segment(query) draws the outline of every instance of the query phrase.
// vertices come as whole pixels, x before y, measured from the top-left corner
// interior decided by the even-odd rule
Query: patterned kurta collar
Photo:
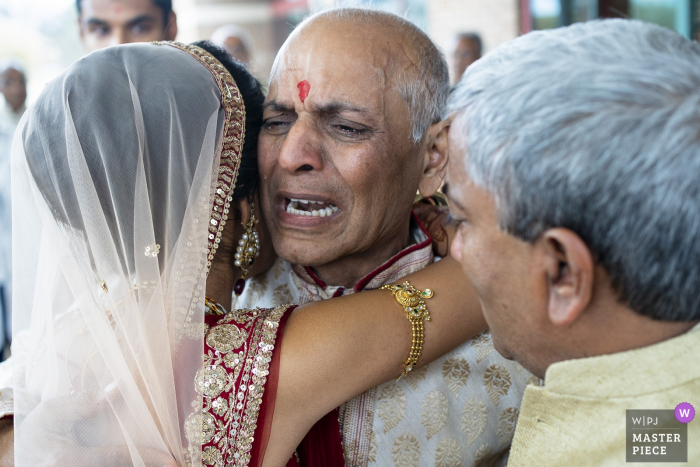
[[[383,263],[359,281],[356,286],[351,289],[347,289],[341,286],[329,285],[316,276],[310,267],[294,265],[293,268],[294,274],[292,278],[295,286],[303,295],[301,303],[346,295],[366,290],[376,289],[387,283],[395,282],[404,276],[421,269],[433,262],[434,257],[432,249],[432,242],[430,236],[416,216],[412,214],[412,228],[411,232],[414,243],[399,252]]]

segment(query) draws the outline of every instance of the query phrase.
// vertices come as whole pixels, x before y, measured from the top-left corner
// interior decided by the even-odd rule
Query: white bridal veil
[[[15,138],[12,160],[14,315],[15,460],[18,466],[63,465],[162,465],[163,452],[183,465],[200,463],[198,443],[189,450],[184,428],[190,426],[190,437],[196,438],[202,396],[195,391],[194,376],[202,364],[205,278],[227,215],[242,145],[245,114],[242,100],[229,72],[201,48],[171,44],[136,44],[105,49],[83,58],[46,87],[37,104],[25,115]]]

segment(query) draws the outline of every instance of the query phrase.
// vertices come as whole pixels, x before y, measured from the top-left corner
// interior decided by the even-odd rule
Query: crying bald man
[[[443,180],[447,159],[447,126],[441,121],[449,90],[448,68],[440,52],[420,28],[390,13],[358,9],[335,9],[311,16],[294,31],[278,54],[273,67],[258,146],[262,208],[279,260],[265,275],[249,280],[235,308],[309,302],[375,289],[422,268],[435,260],[428,231],[411,211],[418,190],[425,198],[434,194]],[[327,466],[405,465],[461,465],[469,465],[506,459],[525,384],[531,376],[517,364],[505,360],[494,350],[489,332],[484,332],[444,357],[404,378],[381,385],[349,401],[318,423],[309,433],[297,450],[303,465],[314,465],[312,458]],[[426,326],[426,339],[430,339],[430,322]]]

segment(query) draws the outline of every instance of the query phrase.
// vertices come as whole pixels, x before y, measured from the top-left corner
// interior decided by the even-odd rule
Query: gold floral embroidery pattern
[[[394,463],[396,467],[418,467],[420,459],[420,448],[418,440],[413,434],[407,433],[401,433],[394,441],[392,451]]]
[[[292,295],[292,293],[287,284],[282,284],[275,288],[273,293],[273,297],[274,303],[290,303],[294,301]]]
[[[406,410],[406,403],[407,399],[405,394],[401,388],[395,383],[391,383],[382,388],[377,406],[377,411],[378,415],[384,424],[384,433],[386,433],[396,426],[403,418]]]
[[[427,394],[421,408],[421,424],[427,428],[427,439],[430,439],[442,429],[447,421],[448,415],[448,400],[443,394],[436,390]]]
[[[206,336],[205,341],[211,347],[204,356],[203,366],[197,373],[195,388],[203,397],[204,406],[201,414],[193,413],[185,423],[186,435],[192,445],[203,445],[213,442],[214,446],[205,446],[202,452],[202,460],[205,465],[229,465],[237,467],[244,467],[248,465],[260,408],[274,348],[280,319],[289,307],[281,306],[273,309],[237,310],[226,314]],[[241,333],[249,337],[249,343],[246,338],[237,346],[222,345],[221,338],[226,335],[239,335],[231,332],[232,322],[241,323]],[[223,327],[224,331],[218,332],[218,327]],[[226,371],[224,366],[235,371]]]
[[[487,444],[483,444],[485,445],[480,446],[475,455],[474,463],[476,467],[488,459],[491,455],[493,449]]]
[[[501,396],[505,396],[508,392],[511,385],[511,377],[506,367],[498,362],[488,367],[484,373],[484,383],[487,391],[494,404],[498,404]]]
[[[540,380],[537,376],[533,375],[531,375],[527,378],[526,383],[526,385],[530,385],[541,386],[542,380]]]
[[[475,336],[471,341],[471,346],[477,350],[477,363],[479,363],[488,356],[495,350],[493,346],[491,335],[489,331],[485,331]]]
[[[419,382],[425,379],[426,374],[428,370],[428,366],[427,365],[415,370],[411,371],[404,379],[413,389],[414,391],[418,390]]]
[[[456,440],[449,438],[442,441],[436,448],[436,461],[435,463],[436,467],[460,467],[462,464],[462,454],[459,445]]]
[[[499,417],[497,434],[499,438],[500,443],[499,447],[505,445],[511,441],[513,437],[519,413],[519,409],[512,407],[504,410]]]
[[[248,303],[255,303],[259,301],[263,296],[266,289],[269,281],[267,273],[250,279],[245,287],[251,287],[248,293],[250,298],[249,297]]]
[[[466,386],[468,378],[470,374],[470,368],[466,359],[453,354],[447,357],[444,361],[442,371],[443,377],[449,389],[454,393],[455,397],[459,397],[459,390],[461,386]]]
[[[486,428],[488,420],[488,412],[486,406],[480,398],[474,397],[465,403],[462,412],[461,426],[467,437],[468,446],[471,446]]]
[[[218,325],[207,334],[206,339],[207,344],[215,350],[223,353],[227,353],[234,349],[242,346],[246,339],[246,337],[236,325]]]
[[[368,454],[368,463],[376,463],[376,459],[378,447],[376,436],[373,430],[370,430],[370,440]]]

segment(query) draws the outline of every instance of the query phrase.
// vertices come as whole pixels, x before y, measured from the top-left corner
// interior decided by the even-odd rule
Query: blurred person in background
[[[5,344],[10,342],[11,296],[11,207],[10,184],[10,158],[13,135],[18,124],[26,109],[25,101],[27,96],[26,77],[23,66],[16,60],[8,59],[0,63],[0,92],[3,96],[0,105],[0,349],[5,349]],[[2,360],[7,355],[3,351]]]
[[[457,35],[453,52],[453,79],[455,83],[459,81],[467,67],[480,58],[482,54],[482,40],[479,34],[472,32],[465,32]]]
[[[253,40],[251,34],[244,29],[236,25],[230,24],[219,27],[212,35],[211,42],[225,49],[228,54],[238,61],[249,66],[252,58]]]
[[[81,40],[87,52],[91,52],[106,47],[114,45],[137,42],[147,42],[163,40],[174,40],[177,34],[177,27],[176,16],[172,9],[172,0],[75,0],[78,12],[78,23]]]

